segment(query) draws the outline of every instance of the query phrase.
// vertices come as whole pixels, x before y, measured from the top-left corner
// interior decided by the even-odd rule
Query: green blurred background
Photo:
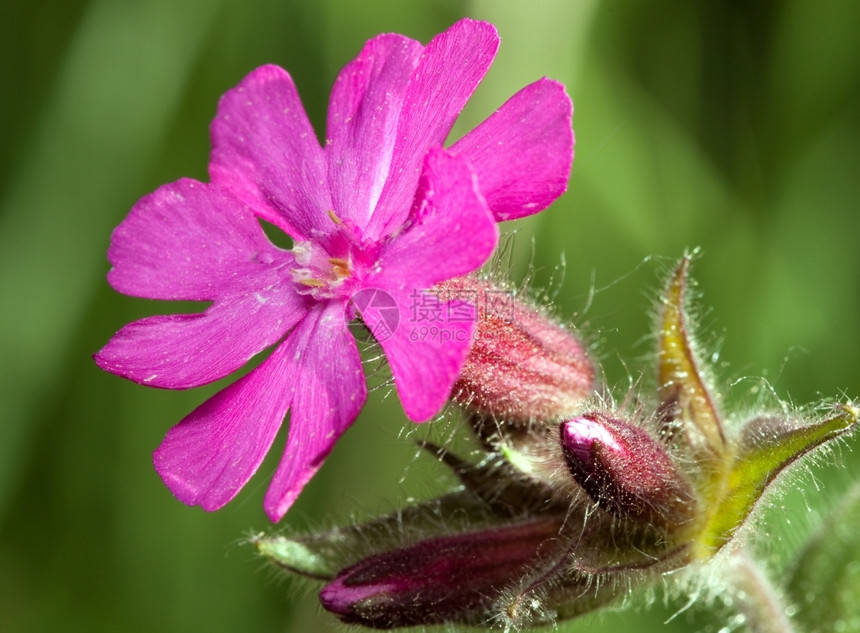
[[[259,64],[275,62],[292,72],[316,129],[322,131],[329,88],[338,70],[375,34],[392,30],[425,41],[464,15],[493,21],[502,33],[501,53],[454,133],[472,127],[523,85],[545,74],[565,81],[576,105],[577,156],[569,193],[540,216],[517,224],[514,277],[532,273],[538,287],[553,284],[558,314],[583,328],[597,345],[610,383],[622,386],[650,365],[655,297],[668,266],[689,247],[703,248],[694,270],[702,295],[703,351],[719,353],[717,373],[725,387],[750,375],[725,392],[740,415],[767,399],[768,386],[796,404],[860,393],[860,249],[860,4],[854,1],[666,2],[547,0],[388,0],[384,1],[200,0],[12,0],[0,21],[0,294],[2,301],[0,340],[0,631],[335,631],[339,626],[318,608],[316,598],[266,570],[240,540],[252,531],[270,527],[260,505],[273,460],[232,503],[213,515],[175,501],[151,468],[150,454],[169,427],[213,391],[170,392],[146,389],[98,371],[89,357],[125,322],[160,311],[158,305],[117,295],[106,285],[108,235],[141,195],[182,176],[206,179],[209,125],[219,96]],[[437,468],[418,459],[397,401],[376,390],[364,412],[285,520],[293,526],[323,525],[392,509],[408,495],[429,495],[447,483]],[[757,531],[757,544],[777,575],[805,534],[860,471],[851,441],[814,476],[793,480],[785,497],[773,502]],[[564,630],[716,631],[724,621],[702,608],[662,624],[684,601],[673,599],[642,612],[622,611],[565,625]]]

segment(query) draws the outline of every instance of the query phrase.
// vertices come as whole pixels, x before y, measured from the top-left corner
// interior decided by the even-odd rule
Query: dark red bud
[[[580,486],[605,510],[617,516],[638,519],[662,528],[679,525],[688,521],[695,514],[696,502],[691,487],[661,443],[650,436],[644,429],[594,411],[569,420],[560,426],[561,443],[569,469]]]
[[[505,588],[520,580],[525,570],[538,559],[541,546],[557,536],[561,523],[556,519],[538,521],[431,539],[400,549],[371,556],[342,571],[320,593],[321,604],[345,622],[381,629],[448,622],[466,624],[477,624],[485,621]]]

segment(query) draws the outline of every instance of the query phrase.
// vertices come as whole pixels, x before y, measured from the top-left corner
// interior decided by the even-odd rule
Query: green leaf
[[[757,418],[748,423],[741,436],[739,449],[723,484],[721,498],[699,540],[700,544],[718,549],[729,540],[751,512],[768,487],[785,468],[815,448],[856,428],[858,417],[858,408],[851,403],[836,406],[836,412],[825,419],[797,426],[779,418]]]
[[[711,395],[702,376],[691,339],[685,307],[688,270],[691,256],[684,257],[676,269],[665,292],[660,329],[658,375],[659,394],[664,421],[670,428],[673,424],[684,430],[692,446],[717,459],[725,452],[726,442],[720,418]]]
[[[787,589],[787,595],[796,611],[794,619],[807,633],[820,633],[836,631],[860,631],[860,526],[860,483],[856,483],[839,508],[834,512],[809,541],[796,562]]]
[[[316,551],[309,545],[298,540],[281,535],[271,536],[261,534],[252,537],[251,542],[261,556],[288,570],[303,576],[324,580],[328,580],[334,577],[337,569],[327,557]]]

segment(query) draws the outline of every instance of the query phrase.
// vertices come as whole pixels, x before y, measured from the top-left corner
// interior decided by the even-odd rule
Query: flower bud
[[[676,526],[687,522],[694,516],[697,504],[691,486],[678,470],[663,445],[641,428],[596,412],[591,412],[564,422],[560,428],[561,444],[569,469],[578,483],[601,508],[616,516],[636,519],[661,528]]]
[[[574,334],[504,289],[473,277],[459,277],[435,287],[443,298],[467,301],[476,306],[477,327],[467,359],[453,390],[453,399],[479,418],[489,417],[520,428],[533,420],[560,420],[572,415],[593,390],[595,372],[584,345]]]
[[[447,622],[465,624],[478,624],[486,620],[505,589],[520,580],[525,570],[537,560],[542,546],[558,535],[561,521],[547,519],[430,539],[402,548],[371,556],[340,572],[334,580],[321,590],[320,599],[323,606],[344,622],[382,629]]]

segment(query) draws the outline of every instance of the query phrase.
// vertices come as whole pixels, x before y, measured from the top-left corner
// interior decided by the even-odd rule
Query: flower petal
[[[306,313],[305,298],[295,293],[291,284],[261,285],[260,289],[213,304],[205,313],[149,317],[126,325],[95,356],[96,363],[104,370],[144,385],[173,389],[181,389],[199,386],[223,377],[242,366],[253,356],[274,343]]]
[[[276,349],[268,359],[253,371],[212,397],[170,430],[153,456],[155,468],[167,486],[179,500],[189,505],[199,505],[206,511],[217,510],[233,498],[256,471],[268,451],[294,397],[295,389],[295,339],[305,340],[303,321],[285,342]]]
[[[168,300],[213,300],[227,293],[237,280],[269,268],[272,262],[285,256],[283,252],[271,245],[246,205],[230,193],[209,184],[184,179],[164,186],[139,201],[126,218],[113,232],[108,257],[113,266],[107,278],[115,289],[129,295]]]
[[[489,23],[463,19],[432,39],[426,47],[420,62],[414,73],[405,97],[397,131],[397,139],[388,180],[365,233],[368,238],[377,239],[390,233],[406,219],[420,173],[423,158],[429,148],[443,144],[456,118],[491,65],[499,44],[499,38],[495,28]]]
[[[476,324],[474,320],[445,319],[445,315],[453,314],[461,304],[442,302],[431,292],[387,290],[397,304],[401,315],[399,326],[387,333],[388,337],[377,339],[385,352],[391,369],[397,391],[406,415],[415,422],[427,421],[439,412],[449,398],[453,386],[466,359]],[[441,320],[426,320],[409,316],[417,306],[433,305],[433,315],[441,315]]]
[[[418,63],[423,47],[420,43],[397,34],[384,34],[370,40],[356,58],[342,70],[333,87],[328,114],[326,151],[328,158],[328,172],[334,212],[341,218],[350,221],[361,230],[365,226],[378,200],[388,174],[396,138],[396,129],[406,91],[413,71]]]
[[[376,287],[388,293],[396,302],[400,311],[399,324],[387,338],[377,337],[390,363],[395,384],[406,414],[414,421],[427,421],[442,408],[465,361],[476,322],[474,318],[465,320],[447,319],[445,315],[457,313],[458,308],[424,291],[439,282],[473,271],[482,265],[492,253],[498,240],[498,228],[477,188],[477,183],[466,161],[438,148],[429,152],[425,158],[424,169],[410,217],[402,232],[392,236],[380,255],[380,272],[367,280],[367,287]],[[441,322],[420,320],[415,307],[431,303],[441,317]]]
[[[251,206],[256,215],[278,226],[296,239],[306,239],[316,231],[329,232],[333,227],[327,212],[332,207],[326,181],[325,157],[305,112],[293,82],[288,73],[277,66],[267,65],[254,70],[235,88],[226,93],[220,101],[217,114],[211,126],[212,148],[209,169],[212,182],[231,189]]]
[[[572,127],[572,103],[561,83],[544,78],[522,89],[480,125],[451,147],[452,152],[468,159],[478,177],[480,188],[497,220],[509,220],[533,214],[545,208],[566,190],[573,158],[574,139]]]
[[[305,485],[320,467],[339,437],[354,421],[366,399],[367,391],[360,357],[355,343],[345,321],[343,303],[331,302],[328,306],[316,310],[303,324],[303,332],[291,336],[289,343],[296,360],[292,379],[297,386],[293,403],[286,449],[265,497],[264,507],[269,517],[275,522],[281,519]]]
[[[386,244],[380,255],[380,273],[367,281],[369,285],[389,290],[408,291],[427,289],[439,282],[474,271],[486,262],[498,242],[498,226],[487,208],[468,162],[438,147],[426,155],[424,169],[410,217],[402,232],[394,235]]]
[[[220,508],[233,498],[259,467],[290,407],[294,408],[289,436],[298,447],[296,455],[286,455],[297,460],[296,464],[281,463],[272,486],[290,497],[281,499],[279,514],[270,507],[271,488],[267,496],[266,509],[270,516],[280,518],[305,483],[315,471],[339,434],[356,416],[367,395],[360,362],[354,343],[342,334],[346,329],[342,303],[334,302],[327,305],[321,304],[304,318],[269,358],[253,371],[212,397],[169,431],[154,455],[154,466],[170,490],[183,502],[210,511]],[[286,481],[281,472],[289,469],[305,477]],[[325,451],[313,450],[322,445],[328,446]],[[330,366],[320,361],[336,359]]]

